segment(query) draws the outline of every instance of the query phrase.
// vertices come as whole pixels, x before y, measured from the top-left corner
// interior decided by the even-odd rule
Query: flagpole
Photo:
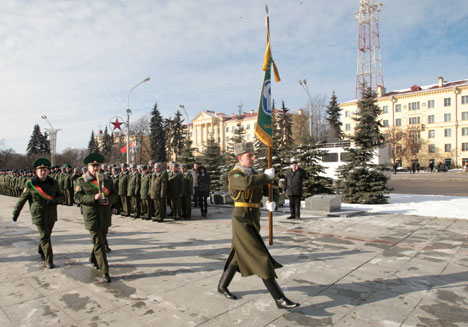
[[[269,245],[273,245],[273,213],[272,211],[268,211],[269,233]],[[269,25],[269,16],[268,7],[265,3],[266,19],[266,41],[267,45],[270,40]],[[268,158],[268,168],[272,168],[272,155],[271,146],[267,146]],[[269,184],[268,185],[268,201],[271,202],[273,201],[273,192],[272,183],[271,183]],[[271,114],[274,115],[273,111]]]

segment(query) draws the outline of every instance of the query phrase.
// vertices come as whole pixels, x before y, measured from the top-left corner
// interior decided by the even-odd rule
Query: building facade
[[[410,88],[386,93],[384,88],[379,88],[377,102],[378,106],[383,110],[379,119],[382,125],[382,132],[389,134],[393,131],[411,131],[413,140],[419,144],[419,148],[415,147],[411,154],[404,157],[396,156],[395,161],[401,161],[403,166],[410,166],[412,161],[416,161],[423,167],[427,166],[431,160],[436,166],[439,162],[450,168],[463,166],[468,160],[468,80],[463,80],[451,82],[447,82],[439,76],[438,84],[423,86],[414,85]],[[357,100],[341,103],[343,130],[344,134],[348,136],[353,135],[356,123],[353,119],[358,111]],[[398,146],[395,142],[395,153],[398,154]]]
[[[237,114],[227,115],[223,113],[218,113],[208,110],[206,110],[199,113],[191,122],[189,129],[193,147],[197,155],[203,152],[210,136],[212,135],[214,139],[219,145],[222,151],[227,151],[231,140],[237,127]],[[241,124],[245,132],[244,137],[246,141],[255,141],[255,134],[254,132],[257,120],[257,113],[252,110],[245,114]],[[294,128],[294,124],[298,125],[306,119],[302,110],[298,110],[298,113],[293,113],[293,130],[299,130],[299,127]],[[301,124],[305,126],[307,124]]]

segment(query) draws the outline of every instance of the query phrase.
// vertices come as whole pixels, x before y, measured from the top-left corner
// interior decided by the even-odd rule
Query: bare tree
[[[131,133],[133,136],[137,148],[135,154],[135,162],[140,163],[145,163],[149,161],[151,152],[149,141],[150,127],[150,118],[149,114],[145,114],[145,115],[137,119],[131,126]]]

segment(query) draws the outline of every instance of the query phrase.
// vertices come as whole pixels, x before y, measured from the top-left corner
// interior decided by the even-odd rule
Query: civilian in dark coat
[[[301,200],[303,192],[303,181],[307,176],[305,170],[299,167],[297,161],[293,160],[290,170],[286,173],[285,184],[284,190],[286,191],[289,198],[290,208],[291,215],[287,219],[300,219],[300,212]]]
[[[210,177],[206,171],[205,167],[201,166],[199,168],[199,173],[197,177],[197,182],[198,186],[197,189],[197,193],[198,203],[201,211],[201,215],[206,218],[207,212],[207,198],[209,197],[210,191],[210,184],[211,180]]]

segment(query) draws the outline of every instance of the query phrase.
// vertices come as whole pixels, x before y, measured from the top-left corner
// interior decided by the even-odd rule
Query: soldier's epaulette
[[[233,169],[229,172],[229,175],[234,177],[234,178],[242,176],[244,176],[244,172],[241,169],[235,168]]]

